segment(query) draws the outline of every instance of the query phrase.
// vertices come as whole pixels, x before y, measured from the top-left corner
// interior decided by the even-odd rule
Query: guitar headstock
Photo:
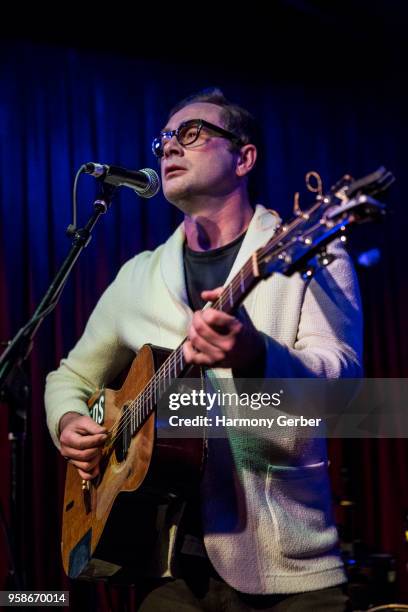
[[[328,193],[324,195],[321,189],[313,205],[306,211],[301,211],[297,199],[295,199],[295,216],[293,220],[280,226],[272,239],[263,247],[257,251],[257,258],[260,275],[265,278],[275,272],[290,275],[297,271],[305,272],[309,261],[318,253],[320,265],[328,265],[334,259],[326,251],[326,246],[338,237],[345,242],[348,228],[355,225],[380,219],[386,212],[386,205],[373,197],[386,192],[395,179],[391,172],[387,171],[383,166],[378,170],[358,180],[346,175],[332,187]]]

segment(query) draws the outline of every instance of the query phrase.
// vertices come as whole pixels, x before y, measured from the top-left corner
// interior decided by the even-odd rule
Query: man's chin
[[[170,203],[184,211],[184,207],[183,203],[185,204],[188,199],[189,194],[189,190],[184,187],[180,186],[172,185],[168,185],[162,189],[165,197]]]

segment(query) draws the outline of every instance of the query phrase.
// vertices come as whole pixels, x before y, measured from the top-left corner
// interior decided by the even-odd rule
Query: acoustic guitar
[[[92,481],[83,481],[73,465],[67,463],[62,532],[62,559],[65,572],[71,578],[107,578],[127,566],[141,569],[136,557],[143,557],[145,551],[157,549],[157,513],[159,507],[176,499],[188,499],[199,482],[205,464],[206,450],[205,436],[201,439],[163,439],[156,435],[156,406],[174,380],[191,373],[185,362],[182,342],[173,352],[145,344],[135,357],[125,381],[117,391],[106,387],[88,401],[91,416],[108,429],[108,438],[102,449],[99,476]],[[380,218],[385,212],[385,205],[372,197],[386,191],[394,180],[393,175],[383,167],[356,182],[346,175],[326,193],[322,193],[320,178],[315,172],[307,175],[309,189],[319,192],[309,210],[301,211],[295,195],[294,217],[291,221],[278,227],[273,237],[262,247],[255,251],[211,307],[233,314],[257,283],[275,273],[291,275],[298,271],[307,279],[314,272],[309,262],[316,256],[317,265],[329,265],[333,257],[326,250],[326,246],[339,236],[342,241],[349,227]]]

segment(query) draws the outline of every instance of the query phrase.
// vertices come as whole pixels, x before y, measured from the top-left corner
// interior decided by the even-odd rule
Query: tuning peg
[[[334,255],[329,253],[324,249],[318,254],[317,258],[319,265],[323,267],[327,267],[331,263],[334,261],[335,257]]]
[[[295,192],[294,196],[294,200],[293,211],[294,215],[298,217],[302,217],[306,220],[309,219],[309,215],[307,211],[305,212],[301,210],[299,202],[299,192]]]
[[[295,192],[294,197],[293,212],[295,216],[301,216],[302,212],[300,208],[299,201],[299,192]]]
[[[317,193],[317,199],[322,201],[323,197],[323,185],[321,177],[318,172],[314,171],[309,171],[305,176],[306,187],[308,191],[313,193]],[[294,197],[293,211],[294,215],[298,217],[302,217],[306,220],[309,219],[309,211],[304,211],[300,208],[299,199],[299,192],[295,192]]]
[[[323,198],[323,183],[320,174],[316,171],[309,171],[305,177],[306,186],[308,190],[313,193],[317,193],[319,198]]]
[[[316,268],[314,265],[310,265],[302,271],[301,272],[301,276],[304,281],[310,280],[313,276],[315,272]]]

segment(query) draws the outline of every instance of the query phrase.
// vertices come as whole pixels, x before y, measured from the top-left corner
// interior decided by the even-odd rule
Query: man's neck
[[[250,222],[254,212],[247,199],[242,200],[233,198],[224,202],[222,206],[217,206],[213,207],[207,205],[203,210],[189,215],[185,214],[184,221],[184,225],[187,243],[190,249],[197,251],[205,251],[215,249],[223,246],[231,242],[246,230]]]

